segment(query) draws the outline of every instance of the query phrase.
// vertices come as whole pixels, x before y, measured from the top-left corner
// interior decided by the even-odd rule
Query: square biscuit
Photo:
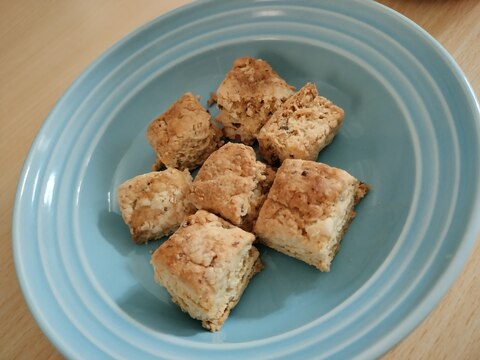
[[[201,165],[211,153],[217,149],[221,144],[222,131],[211,121],[211,116],[200,103],[197,97],[190,93],[186,93],[170,106],[170,108],[151,123],[148,127],[146,135],[148,141],[155,151],[157,158],[157,162],[153,165],[152,170],[158,170],[164,166],[168,167],[173,167],[181,170],[188,169],[193,169]]]
[[[344,111],[326,98],[319,96],[315,85],[310,82],[287,100],[272,116],[260,131],[257,137],[259,144],[260,155],[270,164],[282,161],[289,158],[309,160],[316,160],[319,153],[324,147],[331,143],[338,131],[344,119]]]
[[[266,165],[256,160],[255,151],[249,146],[236,143],[228,143],[210,155],[200,169],[192,185],[191,202],[199,209],[207,210],[220,216],[245,230],[250,231],[272,183],[274,176],[274,171]]]
[[[240,298],[253,275],[263,269],[258,250],[252,244],[255,239],[253,234],[246,232],[211,213],[200,210],[188,218],[175,233],[154,252],[151,259],[156,281],[166,288],[173,300],[183,311],[188,313],[191,317],[202,321],[202,326],[213,332],[219,330]]]
[[[367,194],[368,186],[364,184],[343,170],[311,161],[296,159],[286,159],[278,170],[273,184],[255,225],[254,232],[258,237],[260,242],[280,252],[296,258],[316,267],[321,271],[329,272],[331,263],[339,248],[341,239],[355,215],[354,206]]]
[[[221,112],[215,120],[223,125],[223,132],[226,137],[240,141],[248,145],[253,143],[258,132],[271,116],[285,100],[293,94],[293,87],[289,85],[273,71],[271,67],[266,61],[247,57],[243,57],[236,60],[217,90],[217,105]]]
[[[157,239],[170,234],[176,230],[185,218],[196,210],[189,200],[189,195],[192,183],[192,178],[188,170],[182,171],[172,168],[159,172],[153,172],[137,176],[121,184],[117,190],[117,197],[122,216],[125,222],[129,227],[134,242],[142,243]]]

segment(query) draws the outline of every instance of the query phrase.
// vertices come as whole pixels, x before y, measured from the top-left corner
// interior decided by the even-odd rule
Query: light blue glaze
[[[165,15],[140,28],[106,52],[68,90],[46,120],[31,149],[18,186],[13,225],[15,263],[22,290],[38,323],[57,348],[69,358],[219,358],[371,358],[381,355],[413,329],[431,311],[462,269],[479,229],[479,109],[469,85],[457,65],[440,45],[411,21],[372,1],[287,1],[249,1],[199,2]],[[255,277],[220,332],[211,334],[172,304],[165,290],[154,283],[149,257],[160,241],[142,247],[132,243],[115,205],[114,190],[121,181],[148,170],[155,157],[143,137],[147,124],[187,90],[200,95],[204,104],[238,56],[263,57],[290,83],[300,88],[307,80],[317,83],[320,93],[345,108],[346,119],[335,141],[319,155],[319,161],[343,168],[372,186],[372,191],[359,206],[357,216],[346,235],[330,273],[320,273],[308,265],[261,247],[265,270]]]

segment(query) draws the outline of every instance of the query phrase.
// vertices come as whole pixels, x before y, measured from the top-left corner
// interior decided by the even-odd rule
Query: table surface
[[[73,81],[93,60],[114,43],[139,26],[165,12],[188,1],[128,0],[88,0],[76,1],[54,0],[45,1],[27,0],[1,0],[0,8],[0,168],[4,169],[0,174],[0,229],[1,233],[0,252],[0,359],[57,359],[62,358],[41,331],[27,308],[20,291],[13,264],[11,237],[11,220],[15,190],[21,168],[31,143],[39,128],[57,100]],[[385,355],[383,359],[480,359],[480,241],[478,241],[461,275],[439,305],[416,330]],[[407,16],[429,32],[450,52],[462,68],[477,94],[480,89],[480,2],[476,0],[381,0],[381,2]]]

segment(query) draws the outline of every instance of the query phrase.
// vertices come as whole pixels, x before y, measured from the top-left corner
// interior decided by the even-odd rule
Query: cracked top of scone
[[[343,170],[311,161],[292,159],[286,159],[278,170],[267,199],[261,211],[261,215],[257,223],[256,231],[263,233],[267,232],[275,235],[275,231],[279,231],[278,237],[310,237],[319,235],[318,228],[308,227],[332,216],[337,202],[342,195],[349,187],[358,182],[358,180]],[[321,231],[327,234],[335,230],[326,228]],[[321,223],[327,225],[329,223]]]
[[[162,163],[168,167],[174,167],[180,169],[192,169],[201,165],[211,153],[220,146],[222,133],[220,129],[212,123],[210,114],[206,111],[200,103],[197,97],[190,93],[186,93],[170,106],[166,112],[162,114],[149,125],[146,136],[148,141],[155,150],[157,157],[157,163],[155,166],[156,171]]]
[[[192,182],[192,178],[188,170],[182,171],[170,168],[160,172],[153,172],[137,176],[124,182],[117,188],[117,197],[122,216],[130,231],[135,242],[144,242],[160,238],[175,231],[186,216],[192,214],[195,210],[189,199],[189,195]]]
[[[249,230],[257,216],[260,207],[265,199],[274,177],[274,171],[266,165],[256,160],[255,152],[251,147],[236,143],[227,143],[208,158],[198,173],[192,186],[192,201],[197,208],[207,210],[217,214],[236,225]]]
[[[251,249],[255,236],[235,226],[215,215],[203,210],[199,210],[193,215],[189,216],[181,226],[152,256],[152,263],[166,268],[171,275],[185,284],[197,294],[200,301],[198,305],[208,310],[212,302],[211,298],[215,296],[216,290],[224,290],[225,286],[226,276],[230,270],[239,268]]]
[[[344,111],[329,100],[319,95],[316,87],[313,83],[308,83],[288,99],[272,116],[258,134],[261,155],[270,163],[277,161],[282,161],[288,158],[315,160],[320,150],[330,143],[338,131],[344,119]]]
[[[229,71],[217,90],[217,104],[221,112],[217,119],[224,127],[224,133],[228,138],[240,140],[247,144],[251,144],[260,129],[268,119],[287,98],[293,94],[293,87],[289,85],[273,71],[269,64],[263,60],[244,57],[237,59],[234,63],[233,68]]]

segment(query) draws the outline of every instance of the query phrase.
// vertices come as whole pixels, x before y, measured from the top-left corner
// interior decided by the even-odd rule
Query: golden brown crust
[[[214,104],[218,103],[217,102],[217,97],[216,93],[212,92],[211,91],[209,99],[207,101],[207,106],[210,107]]]
[[[252,144],[258,132],[270,117],[287,98],[293,94],[293,87],[289,85],[273,71],[269,64],[263,60],[244,57],[236,60],[232,68],[227,74],[217,91],[217,104],[220,110],[220,115],[215,119],[224,126],[223,131],[225,136],[231,139],[239,140],[248,145]]]
[[[319,96],[315,84],[308,83],[301,89],[287,100],[272,116],[260,131],[257,137],[261,154],[268,163],[281,162],[288,158],[315,160],[321,150],[331,142],[338,131],[344,119],[344,111],[325,98]]]
[[[359,203],[363,197],[365,197],[368,192],[369,192],[371,188],[370,185],[366,184],[367,183],[360,182],[357,189],[355,196],[355,205]]]
[[[263,243],[277,250],[306,262],[317,267],[320,271],[329,271],[331,262],[338,248],[340,241],[350,222],[355,215],[354,206],[368,190],[365,186],[345,171],[323,164],[310,161],[294,159],[286,159],[278,170],[273,184],[255,225],[254,232]]]
[[[186,93],[173,104],[166,112],[162,114],[149,125],[146,135],[148,141],[156,152],[157,160],[151,169],[158,170],[163,165],[180,169],[193,169],[201,165],[211,153],[217,149],[221,144],[222,131],[210,121],[210,114],[204,109],[195,96],[190,93]]]
[[[211,213],[201,210],[189,217],[175,233],[154,252],[151,261],[155,271],[155,279],[166,288],[172,296],[173,301],[194,318],[202,320],[202,325],[212,331],[216,331],[220,328],[227,317],[231,309],[235,306],[253,274],[261,270],[261,264],[258,251],[252,244],[255,238],[253,234],[246,232]]]
[[[199,209],[204,209],[217,214],[236,225],[248,231],[251,229],[273,181],[274,173],[272,169],[257,160],[254,150],[250,147],[242,144],[232,143],[227,143],[208,158],[198,173],[193,183],[191,198],[194,205]]]
[[[196,210],[189,200],[189,195],[191,188],[192,178],[188,170],[182,171],[171,168],[161,172],[153,172],[138,176],[126,181],[117,188],[117,197],[123,219],[130,229],[133,239],[137,244],[157,239],[170,234],[177,229],[184,219]]]

